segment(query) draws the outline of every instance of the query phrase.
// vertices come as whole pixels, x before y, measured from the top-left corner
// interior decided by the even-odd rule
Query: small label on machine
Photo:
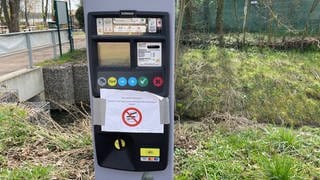
[[[103,18],[98,18],[96,19],[97,29],[97,34],[99,35],[103,35],[104,27],[104,25]]]
[[[162,43],[155,42],[157,43],[151,42],[139,42],[138,44],[137,42],[138,59],[138,67],[161,67],[162,65]]]
[[[160,149],[158,148],[140,148],[140,161],[145,162],[160,162]]]
[[[104,18],[104,33],[109,33],[113,32],[113,26],[112,19],[110,18]]]
[[[148,21],[148,32],[151,33],[156,33],[157,31],[157,19],[155,18],[149,18]]]

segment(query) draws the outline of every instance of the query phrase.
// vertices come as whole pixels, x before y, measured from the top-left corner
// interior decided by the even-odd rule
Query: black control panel
[[[148,12],[126,11],[118,12],[94,12],[88,14],[88,40],[89,60],[91,80],[92,96],[96,98],[100,98],[100,89],[106,89],[146,91],[167,98],[169,94],[170,58],[169,14],[164,12]],[[163,170],[167,167],[168,157],[169,135],[170,125],[164,125],[164,129],[163,133],[133,133],[111,132],[103,132],[101,126],[95,124],[94,129],[94,134],[96,153],[98,164],[102,167],[121,170],[134,171],[156,171]]]
[[[89,13],[88,21],[90,27],[97,27],[97,19],[119,19],[123,18],[125,19],[131,17],[139,19],[161,19],[161,30],[152,33],[148,31],[148,27],[146,27],[146,32],[139,34],[126,35],[120,34],[104,34],[98,35],[98,28],[89,28],[89,42],[91,79],[93,96],[96,97],[100,97],[100,88],[116,89],[139,90],[155,93],[166,98],[168,96],[170,71],[169,66],[170,55],[169,48],[170,44],[169,29],[169,17],[168,13],[158,12],[155,13],[151,12],[134,12],[134,16],[122,16],[120,12],[109,12],[105,13],[101,12],[96,13]],[[110,47],[112,47],[112,43],[119,43],[128,44],[129,48],[128,53],[130,54],[127,67],[115,64],[111,65],[102,65],[99,62],[99,43],[110,43]],[[154,66],[150,65],[146,66],[139,66],[139,54],[142,50],[139,51],[138,43],[157,43],[161,44],[161,65]],[[146,77],[149,83],[147,87],[139,84],[139,80],[142,76]],[[137,86],[130,85],[132,79],[133,82],[135,77],[137,81]],[[129,85],[124,86],[120,83],[124,82],[124,77]],[[117,83],[114,83],[116,79]],[[111,79],[110,77],[115,77]]]

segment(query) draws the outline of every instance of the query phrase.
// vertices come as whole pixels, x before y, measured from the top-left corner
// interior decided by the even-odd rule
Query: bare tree
[[[23,11],[25,19],[26,25],[27,27],[30,26],[30,14],[31,12],[35,12],[35,7],[37,3],[37,0],[24,0],[23,6],[24,5],[23,9],[24,9]]]
[[[29,12],[28,7],[29,1],[28,0],[24,0],[24,12],[26,24],[27,27],[30,26],[29,21]]]
[[[48,7],[49,1],[50,0],[41,0],[42,10],[41,8],[42,12],[43,24],[46,25],[47,24],[48,10],[49,5]]]
[[[203,16],[204,20],[204,22],[205,28],[204,26],[205,32],[210,32],[210,0],[203,0],[202,7],[203,5],[204,18]]]
[[[310,21],[310,17],[311,15],[319,4],[320,2],[320,0],[314,0],[312,5],[308,13],[307,22],[306,20],[305,27],[305,33],[307,34],[309,31]]]
[[[248,10],[249,0],[245,0],[244,11],[244,17],[242,29],[243,34],[243,38],[242,40],[243,44],[245,44],[246,38],[246,28],[247,24]]]
[[[0,24],[5,24],[3,16],[3,9],[1,4],[2,4],[0,1]]]
[[[193,20],[192,20],[194,8],[194,3],[193,1],[195,0],[186,0],[186,2],[188,5],[187,7],[186,5],[185,11],[185,15],[184,19],[185,23],[185,29],[186,27],[185,32],[187,33],[191,33],[191,32],[193,28]]]
[[[223,24],[224,22],[223,21],[224,5],[224,0],[217,0],[217,4],[216,21],[216,32],[218,35],[219,45],[222,46],[223,46],[224,42],[223,37],[224,39],[223,34],[224,36]]]
[[[177,2],[178,6],[178,10],[179,10],[177,23],[176,34],[176,38],[175,55],[175,61],[177,64],[180,54],[180,41],[181,37],[184,18],[185,12],[187,5],[187,1],[185,0],[178,0]]]
[[[1,4],[4,16],[6,26],[7,24],[9,31],[10,32],[18,32],[20,31],[19,26],[19,22],[20,4],[20,0],[1,0]]]

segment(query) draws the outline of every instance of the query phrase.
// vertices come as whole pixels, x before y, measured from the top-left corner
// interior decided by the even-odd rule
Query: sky
[[[80,0],[70,0],[71,4],[71,8],[72,10],[76,10],[79,6],[80,4]],[[31,11],[40,12],[41,12],[41,1],[36,1],[35,5],[34,3],[33,6],[33,10]],[[53,1],[49,0],[49,9],[51,9],[51,2]],[[20,2],[22,2],[21,6],[24,6],[23,1]],[[68,6],[69,6],[69,0],[65,0],[65,1],[67,1],[68,2]],[[60,1],[64,1],[64,0],[60,0]]]
[[[80,4],[80,0],[71,0],[71,8],[72,10],[76,10],[79,6]]]

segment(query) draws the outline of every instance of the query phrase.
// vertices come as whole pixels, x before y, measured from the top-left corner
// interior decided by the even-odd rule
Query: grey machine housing
[[[125,11],[150,12],[163,12],[167,13],[169,18],[168,21],[170,29],[168,29],[169,42],[168,43],[169,46],[168,51],[169,65],[167,70],[169,74],[167,86],[168,90],[167,94],[169,107],[168,116],[167,136],[168,142],[167,162],[165,168],[154,171],[150,171],[150,169],[143,170],[143,168],[137,171],[133,170],[118,170],[122,168],[110,168],[99,165],[97,157],[97,149],[94,149],[95,169],[95,179],[130,179],[135,180],[146,179],[165,180],[173,179],[173,173],[174,133],[174,61],[174,54],[175,10],[175,0],[134,0],[136,1],[128,0],[119,0],[115,1],[111,0],[84,0],[84,12],[86,28],[86,32],[90,32],[90,22],[88,22],[88,17],[90,13],[105,12],[121,12]],[[101,119],[103,116],[104,106],[97,95],[95,95],[94,88],[90,88],[91,107],[93,120],[92,119],[93,125],[100,125]],[[90,78],[90,87],[93,87],[95,83],[92,79],[92,70],[89,74]],[[87,47],[90,48],[89,38],[87,34]],[[88,59],[93,58],[89,50],[88,52]],[[90,62],[89,67],[90,70],[95,69]],[[96,137],[93,138],[94,147],[96,147]],[[93,134],[95,134],[95,128],[93,128]]]

